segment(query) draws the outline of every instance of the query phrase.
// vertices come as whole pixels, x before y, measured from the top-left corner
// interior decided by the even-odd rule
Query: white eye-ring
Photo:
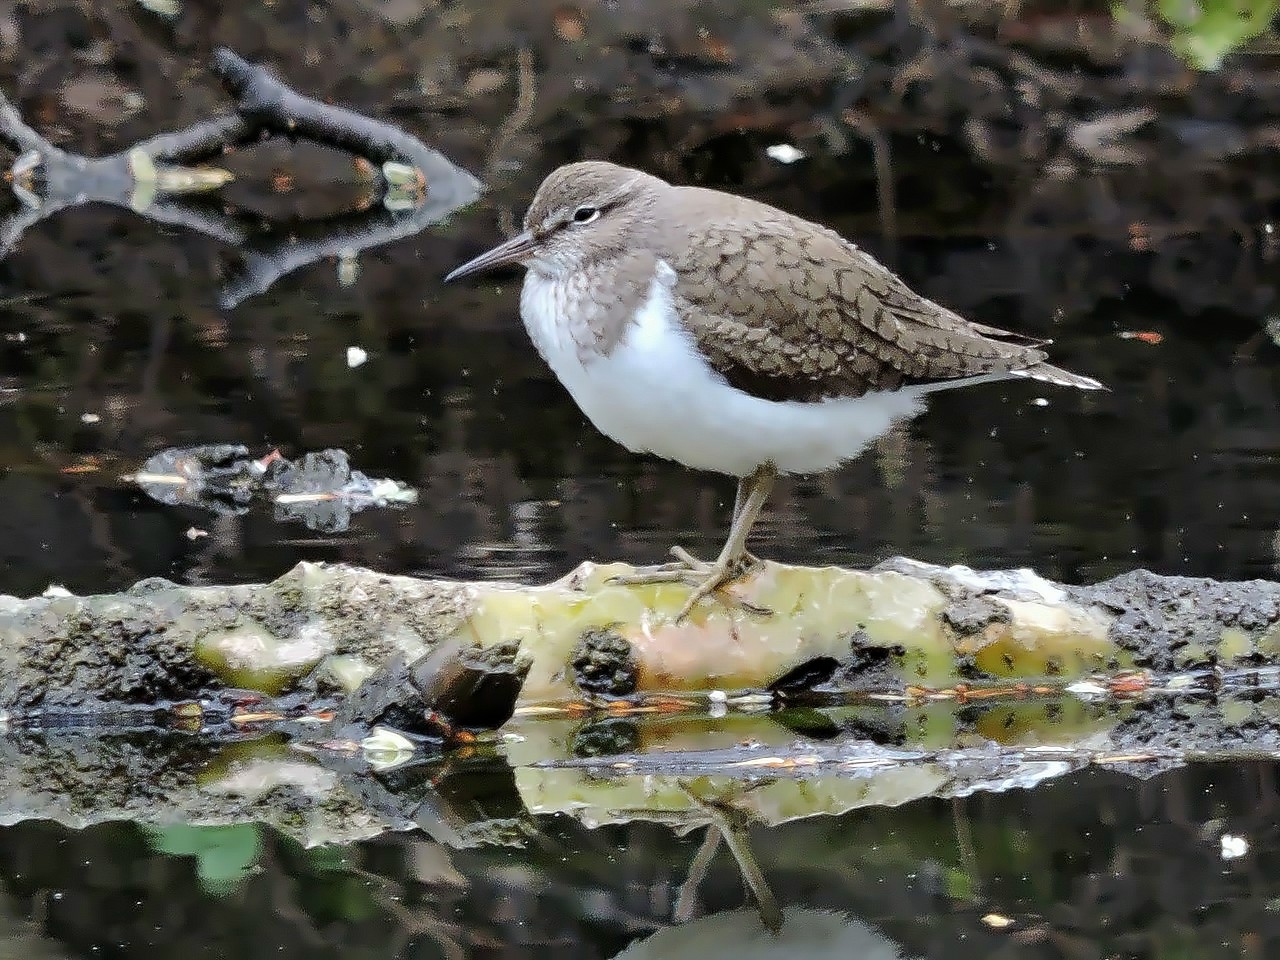
[[[577,207],[572,216],[572,222],[576,225],[585,225],[593,222],[600,217],[600,210],[598,207],[587,205]]]

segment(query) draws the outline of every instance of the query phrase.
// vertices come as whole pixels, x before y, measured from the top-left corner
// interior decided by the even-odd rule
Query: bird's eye
[[[596,220],[600,215],[600,209],[594,206],[585,205],[577,207],[574,212],[572,218],[574,224],[579,225],[583,225],[588,224]]]

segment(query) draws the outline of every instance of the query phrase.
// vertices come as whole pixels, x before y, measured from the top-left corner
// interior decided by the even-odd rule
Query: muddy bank
[[[1141,777],[1198,760],[1280,756],[1280,666],[1274,653],[1280,585],[1162,578],[1139,572],[1088,588],[1061,587],[1026,571],[981,572],[896,559],[866,572],[767,565],[735,589],[780,611],[767,621],[702,608],[686,627],[670,622],[683,599],[678,588],[616,588],[605,581],[620,566],[585,565],[566,579],[539,587],[394,578],[353,567],[302,564],[273,584],[192,588],[152,580],[120,596],[5,598],[0,606],[0,661],[7,726],[0,740],[0,817],[84,825],[112,820],[209,825],[264,822],[308,845],[349,841],[420,826],[451,847],[517,842],[536,814],[568,814],[589,825],[651,821],[684,827],[716,824],[728,810],[750,822],[771,824],[917,800],[1025,788],[1097,766]],[[460,644],[467,655],[448,659],[472,672],[464,684],[431,685],[450,674],[433,666]],[[449,738],[441,731],[468,724],[474,729]],[[508,705],[494,720],[492,700]]]
[[[668,694],[706,705],[756,690],[763,701],[826,703],[865,694],[911,697],[969,696],[988,688],[1062,689],[1087,677],[1100,689],[1133,689],[1173,682],[1202,687],[1220,670],[1262,671],[1280,660],[1280,585],[1267,582],[1227,583],[1135,573],[1091,587],[1063,588],[1028,571],[982,572],[897,559],[865,571],[764,564],[731,588],[742,598],[775,614],[758,616],[708,602],[681,624],[673,619],[685,596],[680,586],[622,587],[610,580],[626,566],[584,564],[565,578],[543,586],[414,579],[339,565],[303,563],[270,584],[191,588],[159,580],[143,581],[124,594],[77,597],[62,592],[24,600],[0,597],[0,708],[13,723],[46,725],[105,710],[150,709],[245,691],[255,710],[297,711],[298,704],[363,703],[351,716],[372,724],[403,700],[428,710],[422,691],[435,682],[420,673],[442,651],[462,651],[477,679],[451,697],[450,713],[468,716],[486,673],[520,662],[524,683],[497,685],[525,707],[620,703],[636,706]]]
[[[717,824],[726,813],[765,825],[864,808],[1028,787],[1097,766],[1143,777],[1196,760],[1280,756],[1280,669],[1275,652],[1280,586],[1264,582],[1218,584],[1138,573],[1086,588],[1061,587],[1028,571],[980,572],[897,559],[867,571],[766,565],[734,588],[776,615],[757,619],[711,604],[677,627],[682,588],[618,588],[607,581],[622,565],[586,565],[547,586],[421,580],[335,565],[302,564],[270,584],[194,588],[150,580],[121,595],[0,598],[0,795],[7,820],[46,819],[77,826],[122,819],[149,824],[223,825],[262,821],[308,845],[347,842],[420,826],[451,847],[518,842],[538,814],[567,814],[589,825],[651,821],[683,828]]]

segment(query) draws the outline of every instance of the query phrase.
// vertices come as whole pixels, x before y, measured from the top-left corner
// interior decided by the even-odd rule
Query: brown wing
[[[750,204],[751,216],[712,220],[695,227],[690,246],[672,244],[666,258],[677,274],[674,295],[689,328],[713,366],[734,386],[768,399],[809,401],[832,397],[856,397],[868,392],[1029,368],[1045,358],[1038,341],[967,320],[916,294],[887,268],[831,231],[762,205]]]

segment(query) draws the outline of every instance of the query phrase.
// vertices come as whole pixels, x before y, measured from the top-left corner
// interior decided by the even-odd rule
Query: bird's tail
[[[1010,371],[1010,375],[1032,379],[1060,386],[1071,387],[1087,390],[1107,389],[1103,384],[1095,379],[1075,374],[1044,362],[1041,362],[1019,370]]]

